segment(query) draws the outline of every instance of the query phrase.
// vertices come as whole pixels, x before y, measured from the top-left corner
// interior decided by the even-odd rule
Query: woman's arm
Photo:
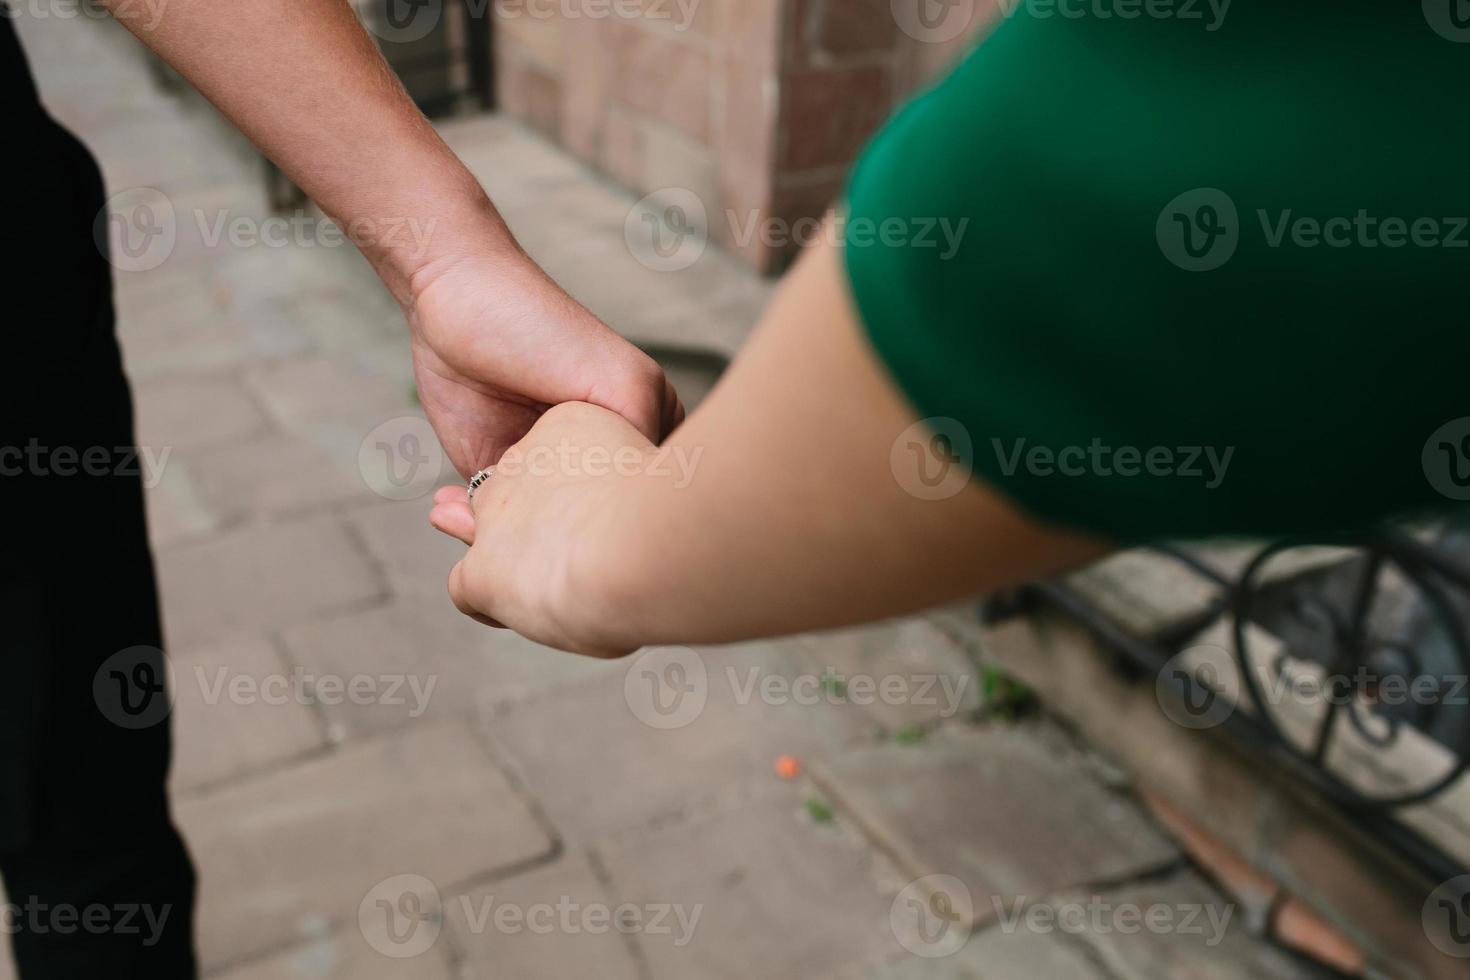
[[[473,520],[459,490],[443,490],[433,516],[436,526],[475,544],[451,578],[451,593],[462,611],[498,621],[553,646],[610,656],[648,644],[725,642],[879,619],[1047,574],[1104,552],[1105,544],[1038,526],[978,482],[943,500],[923,500],[903,489],[890,462],[894,445],[917,419],[867,345],[849,298],[839,250],[823,245],[809,252],[789,276],[745,350],[706,402],[656,451],[619,420],[588,406],[566,405],[549,413],[477,495]],[[637,446],[647,464],[637,475],[598,474],[591,461]],[[669,473],[650,472],[657,460]]]
[[[523,253],[477,182],[415,107],[344,0],[173,0],[161,5],[102,0],[121,22],[187,79],[309,195],[357,243],[404,309],[410,323],[421,398],[452,462],[466,474],[490,462],[525,432],[544,405],[576,398],[617,411],[655,438],[680,416],[677,402],[654,361],[614,334],[557,286]],[[406,224],[427,234],[390,233]]]

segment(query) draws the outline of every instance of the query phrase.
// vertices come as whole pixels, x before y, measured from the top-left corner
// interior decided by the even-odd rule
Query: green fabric
[[[983,480],[1041,520],[1122,539],[1352,530],[1417,508],[1461,506],[1432,485],[1421,455],[1435,430],[1470,413],[1470,330],[1465,322],[1470,281],[1470,115],[1463,106],[1470,45],[1453,43],[1431,29],[1419,4],[1241,3],[1211,32],[1200,20],[1035,17],[1023,2],[949,77],[898,114],[865,152],[849,184],[845,253],[851,289],[873,345],[921,416],[958,419],[974,445],[968,459]],[[1165,211],[1175,197],[1200,187],[1225,192],[1239,217],[1213,212],[1239,239],[1233,255],[1212,271],[1191,271],[1181,246],[1179,221],[1210,219],[1198,194]],[[1154,471],[1179,470],[1194,447],[1199,475],[1118,475],[1119,458],[1094,448],[1172,451],[1170,466],[1154,451]],[[1303,247],[1289,225],[1298,219],[1354,218],[1330,230],[1349,247]],[[1442,247],[1416,245],[1387,218],[1432,220]],[[1035,447],[1066,455],[1070,476],[1023,461]],[[945,220],[951,235],[966,221],[957,250],[944,245]],[[1277,248],[1270,244],[1284,216],[1289,224]],[[913,231],[913,244],[903,244],[896,220]]]

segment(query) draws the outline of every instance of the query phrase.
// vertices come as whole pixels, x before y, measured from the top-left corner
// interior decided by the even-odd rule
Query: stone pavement
[[[198,100],[163,85],[138,46],[106,21],[21,13],[19,24],[50,107],[100,155],[112,191],[143,187],[173,209],[179,233],[173,250],[151,270],[119,273],[120,333],[137,393],[140,442],[160,460],[149,498],[175,678],[176,808],[201,870],[200,939],[209,975],[230,980],[531,977],[692,978],[1288,978],[1314,975],[1249,935],[1233,903],[1201,878],[1137,804],[1115,770],[1042,716],[1011,720],[970,650],[934,618],[723,649],[653,651],[623,664],[585,662],[464,621],[447,602],[442,584],[458,548],[426,527],[427,490],[452,474],[435,468],[410,494],[382,482],[377,452],[419,432],[400,315],[352,251],[305,240],[279,247],[208,241],[215,217],[258,223],[268,217],[261,161]],[[733,352],[771,289],[715,250],[679,273],[656,272],[633,259],[623,236],[632,201],[514,124],[484,116],[443,127],[533,252],[576,295],[634,339]],[[801,770],[778,779],[773,763],[789,754]]]

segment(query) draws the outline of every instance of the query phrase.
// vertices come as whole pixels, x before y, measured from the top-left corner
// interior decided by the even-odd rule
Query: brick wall
[[[953,20],[938,28],[911,19],[903,3],[926,4],[933,0],[497,0],[494,25],[500,109],[527,122],[639,195],[679,187],[693,192],[704,205],[710,236],[765,272],[779,269],[816,217],[839,195],[850,162],[899,100],[949,61],[987,17],[982,6],[961,0],[948,8]]]

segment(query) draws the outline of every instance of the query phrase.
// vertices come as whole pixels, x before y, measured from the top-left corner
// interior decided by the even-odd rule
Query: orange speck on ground
[[[784,780],[794,780],[801,774],[802,768],[800,761],[795,756],[781,755],[775,761],[775,770],[777,775]]]

